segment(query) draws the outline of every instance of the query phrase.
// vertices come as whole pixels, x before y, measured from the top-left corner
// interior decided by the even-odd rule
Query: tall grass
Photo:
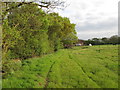
[[[34,58],[22,61],[21,67],[19,70],[15,71],[9,73],[5,79],[3,79],[3,88],[118,88],[118,46],[116,45],[102,45],[100,46],[96,46],[88,47],[90,46],[75,47],[71,49],[62,49],[57,52],[56,53],[47,55],[40,58]]]

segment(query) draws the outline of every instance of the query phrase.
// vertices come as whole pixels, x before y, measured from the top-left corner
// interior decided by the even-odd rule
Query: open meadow
[[[4,77],[3,82],[2,84],[3,88],[118,88],[118,45],[100,45],[102,46],[97,45],[95,46],[82,46],[74,47],[70,49],[61,49],[55,53],[46,55],[41,57],[37,57],[21,61],[17,61],[16,60],[15,65],[19,66],[17,70],[14,70],[14,64],[13,67],[8,74]]]

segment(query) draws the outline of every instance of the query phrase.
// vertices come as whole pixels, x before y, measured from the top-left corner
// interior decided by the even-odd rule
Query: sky
[[[81,39],[85,40],[93,38],[112,37],[110,36],[115,35],[119,34],[118,33],[118,3],[120,0],[65,0],[67,5],[69,5],[63,10],[55,10],[55,12],[58,12],[60,16],[67,17],[70,19],[71,23],[75,23],[76,25],[75,30],[76,28],[78,38]]]

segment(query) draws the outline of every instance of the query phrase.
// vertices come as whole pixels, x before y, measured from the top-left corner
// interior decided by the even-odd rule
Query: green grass
[[[71,49],[62,49],[55,53],[44,56],[40,58],[34,58],[22,61],[22,65],[20,69],[21,70],[11,72],[7,77],[8,78],[3,79],[3,84],[2,82],[3,88],[118,88],[118,46],[116,45],[102,45],[100,46],[87,46],[75,47]]]

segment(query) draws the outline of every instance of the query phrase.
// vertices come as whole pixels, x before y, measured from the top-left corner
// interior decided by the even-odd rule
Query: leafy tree
[[[17,58],[24,59],[29,58],[34,56],[38,56],[49,53],[55,51],[56,51],[63,47],[63,45],[67,42],[69,42],[70,45],[72,43],[77,39],[75,29],[75,24],[71,24],[69,19],[68,18],[64,18],[60,16],[56,13],[52,13],[48,14],[46,13],[41,9],[37,6],[34,5],[34,3],[32,4],[25,4],[21,6],[18,8],[11,9],[8,14],[6,19],[7,21],[7,25],[4,20],[3,24],[4,23],[6,25],[2,26],[6,28],[4,30],[3,28],[4,36],[5,34],[3,41],[4,42],[3,45],[4,49],[3,52],[4,52],[6,57],[7,57],[6,55],[9,51],[11,57],[10,58],[12,59]],[[13,36],[16,32],[17,37],[14,36],[7,38],[7,34],[10,34],[7,32],[11,32]],[[5,44],[10,41],[9,40],[9,39],[13,40],[12,43],[8,43],[11,45]],[[12,2],[13,6],[17,4]],[[11,31],[9,30],[10,28],[11,30]],[[15,40],[12,39],[15,38]],[[4,45],[9,45],[7,46]],[[6,47],[7,47],[7,51],[6,48]]]
[[[77,42],[78,39],[77,36],[72,33],[71,33],[67,35],[62,41],[65,47],[68,46],[67,48],[72,46],[73,44]]]
[[[3,40],[1,41],[3,41],[2,44],[3,55],[3,59],[7,56],[5,55],[11,56],[7,54],[10,54],[10,50],[8,49],[11,49],[15,47],[16,44],[17,46],[18,41],[23,39],[22,38],[21,36],[20,38],[20,31],[17,31],[15,27],[11,27],[8,25],[8,21],[6,20],[5,19],[3,26],[2,30],[3,28],[3,35],[2,33],[3,37],[2,35]]]
[[[3,30],[2,28],[3,36],[2,44],[3,50],[3,71],[4,69],[7,73],[8,72],[13,68],[15,70],[19,67],[16,63],[15,65],[12,61],[11,63],[12,59],[20,60],[18,59],[25,59],[30,58],[35,56],[39,56],[57,51],[62,48],[63,48],[63,45],[67,44],[71,45],[77,40],[75,28],[75,24],[72,24],[68,18],[64,18],[60,16],[56,13],[48,13],[42,10],[43,9],[37,6],[41,5],[41,7],[49,8],[57,7],[53,5],[57,5],[61,4],[56,1],[55,3],[50,1],[50,2],[40,1],[40,3],[30,2],[18,2],[20,3],[14,2],[9,2],[1,3],[5,5],[2,16],[3,18]],[[17,65],[16,67],[13,66]],[[12,68],[11,69],[7,69],[10,68]]]
[[[109,44],[109,39],[105,37],[101,39],[103,42],[103,44]]]
[[[17,8],[21,7],[25,5],[31,5],[31,4],[35,6],[40,7],[42,10],[42,8],[46,8],[48,12],[50,9],[60,8],[64,8],[65,6],[65,2],[64,1],[56,0],[48,0],[50,1],[46,0],[34,0],[29,2],[25,0],[23,1],[24,0],[19,1],[21,0],[18,1],[16,0],[16,2],[2,2],[2,6],[4,6],[3,13],[2,17],[3,17],[4,20],[7,14],[8,16],[8,12],[9,13],[13,10]]]
[[[104,38],[95,38],[86,40],[85,42],[87,45],[91,43],[91,44],[96,45],[109,44],[115,44],[113,45],[118,44],[119,44],[119,39],[120,37],[117,35],[113,35],[115,36],[111,36],[110,38],[102,37]]]
[[[112,44],[118,44],[118,36],[117,35],[113,35],[115,36],[112,36],[109,38],[109,42]]]

